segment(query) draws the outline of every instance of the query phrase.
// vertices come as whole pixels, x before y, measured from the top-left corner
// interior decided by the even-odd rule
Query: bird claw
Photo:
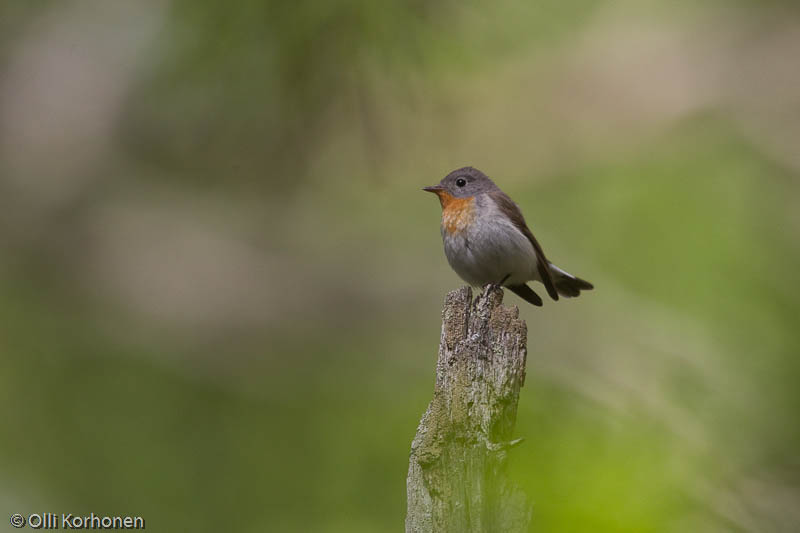
[[[507,273],[499,282],[491,282],[485,285],[483,289],[496,290],[502,290],[504,284],[508,279],[511,275],[511,273]]]

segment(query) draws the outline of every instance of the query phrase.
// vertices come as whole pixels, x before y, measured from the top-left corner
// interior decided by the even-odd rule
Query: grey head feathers
[[[469,197],[499,189],[491,179],[479,170],[471,166],[467,166],[451,172],[440,181],[439,186],[441,187],[454,197],[459,198]]]

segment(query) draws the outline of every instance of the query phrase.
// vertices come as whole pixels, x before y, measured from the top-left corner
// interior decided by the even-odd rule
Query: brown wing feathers
[[[559,300],[559,296],[552,280],[548,266],[548,262],[541,247],[526,224],[523,216],[518,206],[504,193],[499,189],[488,193],[498,206],[503,213],[508,216],[514,225],[526,236],[533,246],[537,255],[537,269],[541,279],[550,297],[554,300]],[[508,287],[514,292],[535,305],[541,305],[541,298],[531,289],[525,285],[514,287]],[[538,304],[530,300],[526,296],[529,290],[538,300]]]

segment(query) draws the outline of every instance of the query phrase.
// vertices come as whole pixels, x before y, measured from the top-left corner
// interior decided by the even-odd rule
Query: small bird
[[[484,173],[472,167],[464,167],[451,172],[436,185],[422,188],[437,195],[442,207],[441,231],[446,258],[453,269],[468,284],[479,287],[489,284],[504,286],[533,305],[542,306],[542,298],[525,283],[533,280],[542,282],[552,300],[559,300],[559,295],[576,298],[582,290],[594,289],[592,284],[568,273],[548,261],[541,247],[528,227],[517,204],[507,195]]]

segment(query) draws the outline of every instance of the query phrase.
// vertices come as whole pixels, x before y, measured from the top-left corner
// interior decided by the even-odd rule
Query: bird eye
[[[458,178],[455,183],[458,187],[462,187],[466,185],[467,181],[463,178]]]

